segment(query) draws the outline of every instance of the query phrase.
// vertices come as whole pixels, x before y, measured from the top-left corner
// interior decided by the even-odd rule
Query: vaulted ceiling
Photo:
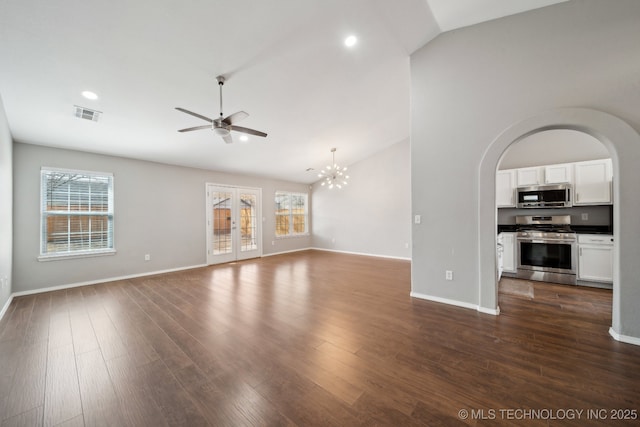
[[[239,0],[113,0],[108,2],[89,0],[1,0],[0,5],[0,92],[14,139],[19,142],[53,146],[167,163],[310,183],[318,178],[309,168],[319,169],[331,159],[330,148],[337,147],[336,161],[348,165],[409,137],[409,55],[442,32],[556,3],[563,0]],[[218,74],[228,78],[223,90],[225,116],[243,109],[251,115],[238,125],[268,132],[268,138],[251,137],[245,143],[235,132],[233,144],[226,144],[209,129],[179,134],[176,130],[207,123],[173,109],[179,106],[212,118],[219,116]],[[103,112],[98,123],[74,117],[74,105]],[[349,34],[358,37],[356,45],[348,49],[343,42]],[[86,90],[96,92],[98,100],[88,100],[80,94]]]

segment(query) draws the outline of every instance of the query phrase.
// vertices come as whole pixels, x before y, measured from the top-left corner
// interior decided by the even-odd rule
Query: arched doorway
[[[562,292],[567,292],[571,295],[607,295],[611,299],[611,292],[599,293],[588,292],[586,287],[606,289],[611,290],[613,261],[612,236],[592,234],[612,232],[612,221],[611,154],[599,140],[586,133],[569,129],[552,129],[534,133],[509,145],[501,157],[496,174],[496,190],[498,226],[498,243],[502,248],[503,274],[499,281],[499,300],[502,310],[502,295],[526,295],[528,300],[537,300],[554,288],[553,295],[561,295],[565,302],[572,299]],[[513,186],[555,185],[560,186],[570,182],[569,192],[572,205],[561,209],[553,208],[524,209],[518,207]],[[558,235],[547,235],[547,241],[521,242],[514,231],[518,220],[535,219],[546,221],[569,221],[573,233],[565,234],[562,244],[555,240]],[[522,246],[532,251],[524,251],[525,267],[520,268]],[[548,287],[549,283],[564,283],[561,287]],[[527,261],[535,263],[536,267],[526,266]],[[611,316],[611,302],[606,310]],[[561,231],[567,225],[556,225]],[[580,203],[580,196],[587,201]],[[534,289],[541,291],[539,295]]]
[[[495,245],[497,222],[495,203],[495,171],[503,153],[512,143],[537,132],[553,129],[572,129],[592,135],[604,144],[612,157],[614,174],[617,178],[613,184],[614,204],[614,275],[611,336],[622,341],[640,344],[640,316],[635,308],[640,299],[640,286],[637,279],[640,275],[640,267],[637,262],[640,257],[640,247],[637,243],[640,236],[640,221],[636,220],[640,212],[640,192],[634,188],[640,180],[638,169],[640,162],[640,135],[630,126],[619,118],[599,111],[579,108],[564,108],[548,111],[516,123],[502,132],[488,147],[480,163],[478,184],[479,240],[479,306],[481,311],[498,314]]]

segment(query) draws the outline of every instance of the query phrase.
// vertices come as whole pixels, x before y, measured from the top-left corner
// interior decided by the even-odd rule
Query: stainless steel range
[[[565,284],[576,284],[577,260],[577,242],[576,233],[570,229],[570,215],[558,215],[556,216],[516,216],[517,232],[516,236],[517,248],[517,277],[530,280],[544,281]]]

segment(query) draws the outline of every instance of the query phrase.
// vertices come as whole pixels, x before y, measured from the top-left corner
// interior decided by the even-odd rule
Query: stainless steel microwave
[[[563,208],[572,206],[572,185],[567,183],[563,184],[540,185],[521,187],[517,187],[517,208]]]

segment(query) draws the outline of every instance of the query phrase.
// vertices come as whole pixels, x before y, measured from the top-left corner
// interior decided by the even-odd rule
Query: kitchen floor
[[[554,307],[564,312],[587,313],[595,319],[607,321],[611,321],[612,295],[611,290],[572,285],[565,285],[546,282],[534,281],[506,277],[502,277],[499,283],[499,304],[504,315],[503,302],[508,302],[509,311],[528,311],[533,309],[533,305],[542,305]]]

